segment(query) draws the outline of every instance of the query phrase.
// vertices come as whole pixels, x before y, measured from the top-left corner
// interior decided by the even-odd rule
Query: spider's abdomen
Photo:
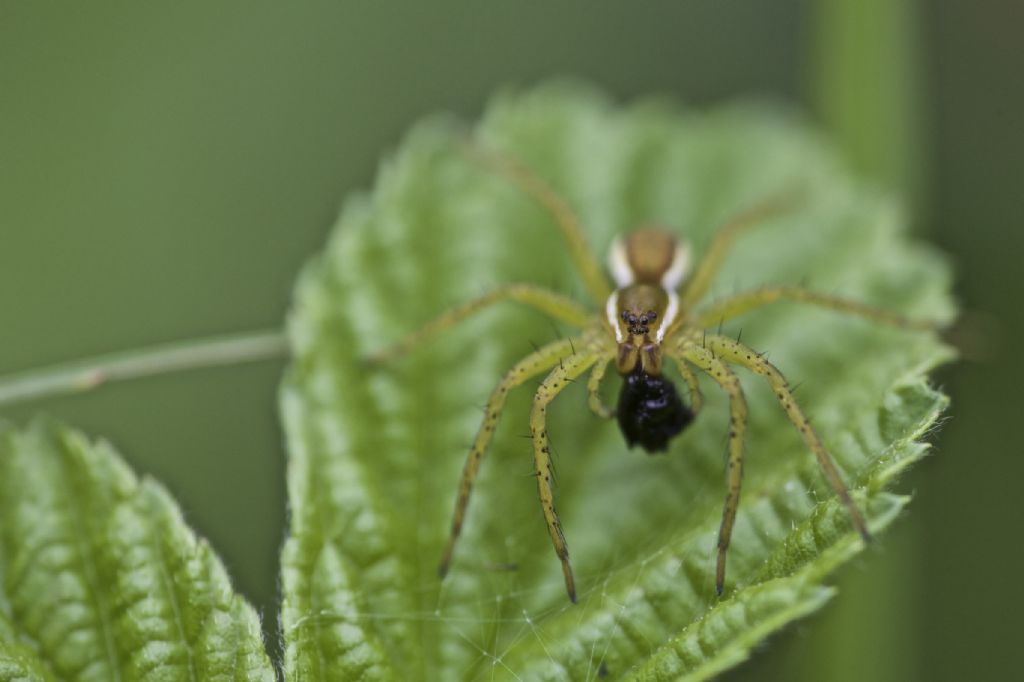
[[[694,412],[682,402],[673,383],[662,376],[651,376],[638,369],[624,377],[617,408],[617,419],[625,440],[630,447],[638,444],[649,453],[666,450],[670,440],[694,420]]]

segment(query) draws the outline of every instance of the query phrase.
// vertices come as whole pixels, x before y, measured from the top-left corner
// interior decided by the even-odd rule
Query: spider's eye
[[[621,313],[621,317],[624,322],[629,322],[629,314],[626,310]]]
[[[648,311],[647,316],[648,320],[652,321],[656,319],[657,318],[657,314],[656,312],[652,310],[653,311]]]

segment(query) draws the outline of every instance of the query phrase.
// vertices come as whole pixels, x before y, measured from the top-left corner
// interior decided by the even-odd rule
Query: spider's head
[[[614,332],[618,346],[617,369],[622,376],[630,374],[638,367],[648,376],[657,376],[661,373],[662,357],[661,344],[667,331],[675,316],[677,307],[674,294],[670,294],[660,287],[646,284],[635,284],[618,290],[609,297],[607,309],[608,321]]]

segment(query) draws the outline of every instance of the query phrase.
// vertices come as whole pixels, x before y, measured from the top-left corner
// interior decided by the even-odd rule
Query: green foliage
[[[724,401],[707,385],[711,403],[665,457],[627,451],[613,423],[600,422],[586,407],[583,386],[570,387],[550,410],[559,505],[578,580],[580,604],[569,605],[536,499],[526,427],[529,388],[512,398],[477,486],[451,574],[442,584],[435,575],[464,456],[489,389],[515,360],[559,333],[542,317],[511,305],[493,310],[385,368],[370,370],[362,356],[499,282],[530,281],[575,294],[584,291],[549,215],[505,180],[477,166],[459,150],[460,129],[439,118],[416,127],[395,158],[383,166],[374,193],[349,199],[326,252],[308,266],[300,280],[290,330],[295,357],[280,396],[289,446],[290,535],[281,558],[286,679],[623,678],[659,680],[707,677],[745,658],[761,638],[825,603],[833,591],[822,583],[829,571],[862,549],[812,459],[768,392],[751,377],[747,472],[724,600],[714,598],[714,546],[723,498]],[[672,225],[701,252],[717,223],[759,199],[798,186],[808,198],[798,210],[751,233],[735,248],[714,294],[794,281],[919,317],[949,319],[948,271],[940,257],[905,237],[902,217],[887,199],[854,183],[815,135],[790,113],[764,107],[738,107],[698,114],[655,100],[620,110],[585,88],[559,85],[499,98],[488,110],[478,132],[485,144],[512,153],[554,186],[579,213],[593,247],[604,253],[616,233],[642,222]],[[805,307],[779,303],[742,320],[743,340],[764,351],[788,375],[877,532],[893,520],[908,500],[885,491],[898,472],[926,453],[920,441],[947,403],[922,376],[951,353],[933,335],[903,332]]]
[[[40,419],[27,430],[0,432],[0,680],[239,680],[273,680],[273,669],[262,647],[259,623],[251,607],[233,593],[223,567],[206,543],[194,537],[164,489],[150,479],[139,481],[106,443],[90,443],[80,434]]]
[[[479,406],[504,370],[533,347],[562,332],[538,315],[512,306],[494,309],[384,368],[370,369],[361,358],[448,308],[500,282],[534,281],[571,294],[584,291],[550,216],[508,182],[479,167],[459,150],[462,131],[452,120],[436,119],[420,125],[381,172],[374,193],[349,199],[327,250],[303,271],[289,328],[294,356],[280,395],[289,453],[290,532],[282,556],[284,675],[287,680],[589,679],[599,677],[657,680],[706,678],[744,659],[761,639],[830,600],[827,573],[863,548],[809,454],[766,390],[751,377],[747,473],[724,599],[714,597],[714,547],[723,499],[724,400],[707,384],[708,407],[664,457],[627,451],[614,424],[600,421],[586,407],[583,385],[571,386],[549,411],[559,504],[578,579],[579,605],[569,604],[536,500],[526,423],[529,389],[513,396],[477,487],[451,573],[442,584],[435,574],[468,441],[480,420]],[[621,230],[640,223],[672,224],[702,252],[716,224],[760,198],[799,186],[808,198],[799,209],[750,233],[730,256],[715,293],[795,281],[918,317],[950,318],[946,264],[926,247],[909,243],[891,203],[851,182],[821,141],[790,113],[759,106],[696,114],[656,100],[620,110],[592,91],[565,84],[497,99],[478,130],[484,144],[513,154],[554,186],[579,213],[592,246],[603,253]],[[194,538],[164,490],[150,479],[137,480],[110,447],[42,419],[23,431],[0,430],[0,680],[273,680],[253,609],[233,593],[222,565],[204,542]],[[933,335],[903,332],[805,307],[781,304],[743,319],[743,339],[766,351],[793,382],[876,532],[896,518],[908,499],[885,491],[899,471],[926,454],[922,439],[946,405],[946,398],[928,387],[923,374],[951,354]]]

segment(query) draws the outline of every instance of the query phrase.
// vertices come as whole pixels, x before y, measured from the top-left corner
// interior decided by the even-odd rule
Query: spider
[[[740,498],[748,408],[740,382],[729,365],[738,365],[762,377],[814,456],[825,478],[845,507],[854,528],[867,543],[871,533],[828,451],[793,397],[793,391],[780,370],[747,345],[709,330],[754,309],[781,300],[802,302],[908,329],[931,329],[935,326],[847,299],[819,293],[799,286],[767,286],[708,303],[703,301],[733,242],[748,228],[793,209],[798,200],[796,193],[773,196],[739,213],[718,228],[700,261],[691,269],[690,246],[666,230],[641,226],[613,243],[608,260],[611,283],[586,243],[584,231],[573,209],[551,187],[518,160],[467,141],[467,154],[486,168],[512,182],[549,212],[568,245],[570,256],[583,279],[593,304],[590,309],[559,293],[528,283],[509,283],[445,312],[403,339],[367,358],[376,365],[402,354],[487,307],[508,300],[518,301],[581,330],[577,334],[548,343],[515,364],[493,389],[461,475],[449,536],[437,573],[443,579],[447,574],[475,481],[510,392],[528,380],[548,372],[535,393],[530,418],[535,474],[544,520],[562,569],[568,598],[575,604],[577,595],[567,544],[555,504],[546,414],[549,403],[568,385],[590,369],[587,385],[589,408],[601,418],[616,418],[629,447],[638,444],[649,452],[660,451],[695,418],[704,403],[695,369],[709,375],[728,396],[730,413],[726,470],[727,489],[717,541],[716,594],[722,596],[726,573],[726,558]],[[598,392],[608,366],[613,363],[623,382],[616,411],[604,405]],[[690,405],[685,405],[663,371],[666,359],[672,361],[689,388]]]

